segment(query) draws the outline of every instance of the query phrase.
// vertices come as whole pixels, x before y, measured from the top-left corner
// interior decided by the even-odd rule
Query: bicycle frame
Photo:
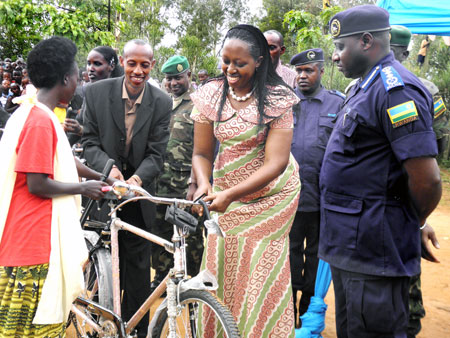
[[[114,312],[120,316],[121,316],[120,296],[120,282],[119,259],[118,232],[120,230],[126,230],[150,241],[157,244],[173,250],[173,244],[168,241],[134,226],[122,221],[118,218],[114,218],[111,225],[111,243],[112,265],[112,274],[114,283],[113,286],[113,296]],[[132,317],[127,324],[126,330],[125,331],[127,335],[131,333],[143,317],[149,310],[152,304],[163,294],[166,289],[166,283],[169,278],[168,274],[163,281],[147,299]]]
[[[112,273],[113,283],[113,312],[92,301],[79,297],[74,302],[71,310],[84,320],[102,337],[102,326],[94,322],[82,311],[75,306],[80,305],[84,307],[88,307],[90,312],[100,315],[107,320],[113,321],[118,329],[117,335],[121,338],[126,338],[132,333],[136,326],[153,305],[161,296],[167,290],[168,299],[170,299],[169,295],[174,295],[178,292],[180,292],[181,282],[175,285],[174,280],[185,280],[187,276],[186,265],[186,257],[184,239],[177,227],[174,224],[174,235],[172,239],[173,243],[121,220],[116,215],[117,210],[125,204],[131,202],[143,199],[162,204],[178,204],[183,206],[196,204],[195,202],[183,200],[164,198],[158,198],[150,195],[143,189],[134,189],[142,194],[145,193],[146,197],[134,197],[123,202],[114,208],[110,214],[112,221],[110,226],[111,236]],[[174,266],[169,273],[155,290],[146,300],[128,322],[125,324],[121,318],[119,254],[118,234],[119,230],[125,230],[149,241],[164,247],[168,251],[174,254]],[[217,287],[217,282],[198,275],[189,281],[195,280],[194,284],[196,289],[201,290],[215,290]],[[172,298],[171,307],[171,311],[176,311],[178,300],[174,303]],[[167,284],[171,284],[171,289],[168,290]],[[198,277],[204,283],[198,283]],[[206,283],[210,283],[214,286],[206,286]]]

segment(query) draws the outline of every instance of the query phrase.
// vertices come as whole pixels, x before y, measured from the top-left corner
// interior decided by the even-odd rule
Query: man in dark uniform
[[[168,59],[161,70],[165,75],[165,79],[173,96],[173,107],[169,126],[170,134],[162,173],[157,181],[156,194],[161,197],[185,199],[188,194],[192,196],[196,188],[195,182],[190,182],[193,144],[194,125],[190,115],[194,106],[189,96],[194,90],[191,85],[191,73],[188,61],[184,56],[175,55]],[[152,292],[158,286],[173,266],[173,255],[167,252],[161,246],[153,247],[152,254],[152,266],[155,270],[155,277],[151,285]],[[188,274],[195,276],[199,271],[203,250],[203,240],[200,226],[198,231],[187,238],[187,260]],[[166,206],[157,206],[156,225],[153,232],[169,241],[173,232],[173,226],[165,221]]]
[[[337,337],[406,337],[408,317],[408,290],[410,277],[420,272],[420,229],[425,223],[427,217],[437,205],[441,196],[441,180],[436,160],[437,146],[432,128],[433,104],[431,96],[419,80],[396,60],[389,47],[389,15],[387,11],[374,5],[362,5],[336,14],[330,21],[330,32],[334,39],[333,60],[347,78],[362,78],[350,91],[339,114],[325,153],[320,176],[321,204],[321,225],[319,249],[319,257],[330,264],[335,292]]]
[[[324,152],[336,118],[336,114],[344,100],[345,96],[339,92],[325,89],[321,84],[321,79],[324,72],[323,64],[324,60],[322,49],[310,49],[295,55],[290,62],[295,67],[297,74],[297,85],[295,92],[302,102],[294,108],[294,133],[291,150],[300,167],[301,189],[299,204],[290,234],[290,259],[294,301],[294,312],[296,323],[298,319],[297,313],[301,316],[307,311],[311,298],[314,294],[315,281],[318,263],[319,228],[320,220],[319,205],[320,201],[318,181]],[[297,291],[302,291],[298,310],[297,305]]]
[[[425,310],[423,305],[420,275],[411,276],[409,292],[409,317],[407,334],[409,338],[415,337],[421,331],[421,324],[420,320],[425,316]],[[396,25],[392,25],[390,35],[390,47],[397,61],[401,63],[407,59],[409,55],[408,47],[411,39],[411,32],[407,27]],[[434,108],[433,128],[437,136],[436,123],[441,120],[441,116],[445,116],[446,109],[441,97],[438,95],[439,91],[435,84],[423,78],[419,78],[433,97]],[[438,241],[433,228],[428,223],[425,228],[421,230],[422,241],[427,243],[429,239],[435,247],[438,247]],[[428,251],[429,255],[423,255],[424,258],[433,262],[440,262],[433,254],[429,248]],[[441,102],[443,107],[438,103]],[[439,150],[439,141],[438,148]]]
[[[85,94],[85,103],[83,107],[84,129],[82,140],[86,160],[95,169],[101,171],[109,158],[115,159],[115,164],[109,175],[117,179],[125,180],[130,184],[141,186],[149,192],[154,193],[154,181],[161,171],[169,134],[168,128],[172,103],[169,96],[147,82],[149,74],[155,63],[151,46],[142,40],[131,40],[125,44],[120,61],[124,68],[125,76],[99,81],[87,87]],[[150,242],[128,232],[119,232],[120,269],[120,283],[124,292],[121,306],[123,320],[128,321],[150,294]],[[155,218],[155,209],[152,203],[142,201],[125,205],[117,215],[124,221],[149,231]],[[137,337],[146,337],[149,318],[147,313],[137,327]]]

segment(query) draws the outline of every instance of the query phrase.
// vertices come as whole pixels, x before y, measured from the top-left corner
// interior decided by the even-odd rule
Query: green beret
[[[171,57],[164,63],[162,67],[161,72],[169,75],[177,75],[183,73],[189,69],[189,63],[185,56],[176,55]]]
[[[411,38],[411,34],[410,30],[406,27],[398,25],[393,25],[391,26],[390,37],[390,45],[397,46],[408,46],[410,42]]]

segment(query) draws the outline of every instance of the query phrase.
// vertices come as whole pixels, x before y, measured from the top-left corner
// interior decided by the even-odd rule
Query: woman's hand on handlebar
[[[200,198],[204,198],[201,196],[207,196],[211,194],[212,194],[212,188],[210,184],[209,183],[207,184],[198,186],[198,187],[193,196],[195,197],[193,199],[194,201]],[[203,207],[199,205],[196,205],[192,206],[192,211],[196,213],[200,216],[203,216]]]
[[[109,185],[105,182],[93,180],[90,180],[80,183],[81,187],[81,194],[95,200],[99,200],[103,198],[105,194],[102,190],[102,187],[105,187]]]
[[[221,213],[225,212],[228,207],[231,203],[233,201],[227,190],[225,190],[217,193],[207,194],[209,195],[205,197],[202,199],[206,202],[212,202],[208,209],[212,211],[222,212]]]

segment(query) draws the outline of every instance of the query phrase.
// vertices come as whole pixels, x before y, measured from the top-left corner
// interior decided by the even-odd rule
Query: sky
[[[248,0],[247,3],[248,6],[252,15],[257,14],[259,9],[262,8],[262,0]]]

